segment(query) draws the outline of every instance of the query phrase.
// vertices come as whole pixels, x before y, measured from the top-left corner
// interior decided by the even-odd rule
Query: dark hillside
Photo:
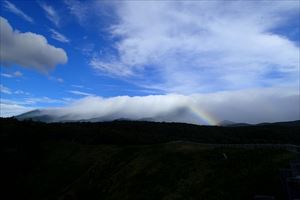
[[[163,123],[153,122],[131,121],[121,121],[90,123],[86,122],[78,123],[45,123],[29,121],[20,121],[11,119],[1,119],[1,135],[5,137],[11,138],[15,136],[17,140],[24,137],[25,140],[29,140],[28,138],[33,137],[33,140],[37,140],[38,138],[73,141],[82,144],[152,144],[180,140],[192,141],[202,143],[270,143],[293,144],[300,144],[300,125],[296,126],[288,126],[277,124],[272,124],[255,126],[231,127],[202,126],[180,123]]]
[[[175,123],[160,123],[123,121],[100,123],[79,123],[49,124],[27,121],[20,122],[13,119],[1,119],[1,180],[2,186],[1,199],[28,199],[32,200],[49,199],[72,199],[76,200],[83,199],[127,200],[160,199],[178,200],[182,199],[229,200],[252,200],[255,195],[268,195],[273,196],[277,199],[284,199],[284,190],[281,184],[279,170],[288,166],[288,162],[296,158],[296,154],[282,149],[268,149],[260,147],[254,149],[242,148],[229,148],[217,147],[196,143],[198,140],[202,143],[288,143],[299,144],[299,127],[268,126],[252,127],[209,127]]]

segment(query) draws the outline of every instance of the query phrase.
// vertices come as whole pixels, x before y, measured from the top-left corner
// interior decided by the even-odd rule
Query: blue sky
[[[239,120],[245,108],[246,100],[235,116],[228,115],[227,111],[216,111],[216,107],[230,107],[231,97],[239,98],[253,92],[257,95],[268,92],[269,96],[258,98],[252,102],[252,106],[265,107],[265,102],[279,103],[274,100],[292,96],[299,100],[299,8],[299,1],[151,1],[81,1],[75,0],[53,1],[25,1],[1,0],[1,116],[9,116],[37,108],[68,107],[86,99],[98,102],[98,97],[109,102],[117,97],[123,96],[148,98],[159,95],[168,102],[174,101],[170,96],[177,95],[194,99],[200,98],[199,108],[206,108],[218,118]],[[299,108],[295,100],[287,99],[269,109],[284,117],[270,120],[287,120],[299,118]],[[259,121],[267,121],[275,113],[270,112],[265,118],[254,120],[259,114],[256,113],[243,120],[254,122]],[[216,103],[212,106],[211,100],[202,101],[214,95]],[[289,114],[286,110],[297,110]],[[282,106],[291,105],[293,109]]]

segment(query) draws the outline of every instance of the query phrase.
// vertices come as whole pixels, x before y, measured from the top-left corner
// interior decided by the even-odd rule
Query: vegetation
[[[295,158],[295,154],[284,150],[262,149],[213,148],[187,141],[199,141],[203,143],[288,143],[299,144],[299,126],[288,127],[282,126],[238,127],[231,128],[221,127],[206,127],[184,124],[170,123],[132,122],[82,123],[48,124],[29,121],[22,122],[12,119],[1,119],[1,179],[4,199],[105,199],[109,200],[160,199],[170,200],[185,199],[199,199],[212,200],[216,199],[241,200],[253,199],[253,195],[270,195],[282,200],[284,194],[280,182],[279,169],[286,167],[289,161]],[[171,142],[176,140],[180,142]]]
[[[19,121],[12,118],[4,119],[0,119],[1,125],[1,130],[2,134],[9,135],[11,139],[13,136],[17,140],[35,140],[39,139],[62,140],[71,141],[83,144],[154,144],[179,140],[199,142],[200,143],[276,143],[287,144],[300,144],[300,121],[296,124],[291,122],[292,126],[287,125],[273,124],[257,126],[229,127],[203,126],[180,123],[166,123],[135,121],[117,121],[109,122],[89,123],[85,122],[79,123],[46,123],[30,121]]]

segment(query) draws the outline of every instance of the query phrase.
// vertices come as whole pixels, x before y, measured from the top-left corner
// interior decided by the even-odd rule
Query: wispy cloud
[[[12,74],[16,77],[20,77],[24,75],[19,71],[17,71]]]
[[[76,95],[85,96],[94,96],[94,94],[89,93],[76,90],[69,90],[68,92]]]
[[[36,109],[33,107],[29,107],[17,104],[5,103],[1,101],[0,104],[1,109],[0,110],[0,117],[9,117],[18,115],[31,110]]]
[[[18,77],[22,77],[23,75],[20,71],[16,71],[13,73],[1,73],[1,76],[8,78]]]
[[[12,94],[11,90],[7,87],[5,87],[5,86],[1,84],[0,87],[0,92],[6,94]]]
[[[35,22],[34,21],[31,17],[26,14],[20,9],[15,6],[15,5],[8,1],[4,0],[3,3],[4,8],[5,8],[9,11],[13,13],[27,21],[31,23]]]
[[[27,103],[22,100],[15,100],[3,98],[1,98],[1,103],[8,104],[12,104],[23,105],[27,105]]]
[[[64,81],[64,79],[61,79],[63,78],[52,76],[47,77],[49,78],[49,80],[55,81],[59,83],[63,83]]]
[[[26,98],[23,100],[25,104],[30,105],[41,104],[39,103],[48,104],[58,104],[65,103],[65,101],[60,99],[56,99],[47,97],[28,97],[30,98]]]
[[[19,98],[19,96],[16,100],[1,98],[0,107],[0,117],[9,117],[18,115],[28,111],[36,109],[40,109],[44,107],[49,107],[49,105],[63,105],[63,104],[72,102],[72,100],[56,99],[51,98],[47,97],[31,97]],[[14,92],[17,94],[30,95],[29,93],[19,90],[18,90]]]
[[[85,23],[86,19],[91,13],[89,13],[90,9],[92,8],[90,4],[87,2],[83,3],[77,0],[64,0],[64,2],[66,5],[70,13],[75,16],[81,25],[83,25]]]
[[[1,76],[8,78],[12,78],[14,76],[12,74],[2,73],[1,72]]]
[[[16,98],[12,99],[1,98],[1,102],[7,104],[15,104],[30,107],[41,107],[41,103],[44,107],[44,105],[50,106],[48,105],[58,105],[56,104],[62,105],[66,103],[72,101],[70,100],[68,101],[63,98],[61,99],[51,98],[46,96],[42,97],[35,97],[31,94],[22,90],[17,90],[13,93],[19,95],[23,95],[23,97],[16,96],[14,97]]]
[[[9,88],[1,84],[0,87],[0,92],[6,94],[10,94],[25,95],[30,95],[30,93],[24,91],[19,89],[15,91],[13,91]],[[2,97],[1,100],[2,101],[3,101]]]
[[[58,27],[60,24],[60,17],[53,7],[43,2],[39,2],[39,4],[41,7],[45,12],[47,17],[54,25]]]
[[[17,90],[13,92],[15,93],[13,94],[22,95],[30,95],[30,93],[28,92],[26,92],[22,90]]]
[[[85,87],[82,85],[73,85],[75,84],[71,85],[73,87],[82,89],[83,88]]]
[[[177,1],[149,1],[145,2],[131,1],[124,1],[115,5],[116,21],[109,29],[112,37],[117,38],[112,46],[118,52],[113,56],[105,56],[101,55],[92,57],[89,63],[93,68],[102,74],[109,74],[117,76],[124,76],[139,85],[147,88],[163,90],[167,92],[190,93],[249,88],[280,85],[288,82],[292,85],[298,84],[299,56],[299,46],[287,37],[273,31],[283,26],[286,22],[299,17],[299,4],[295,1],[276,1],[271,4],[266,1],[255,2],[251,1],[233,1],[229,2],[215,1],[210,2],[204,1],[193,1],[189,2]],[[272,73],[280,74],[282,78],[273,78]]]
[[[80,89],[91,90],[89,91],[94,90],[92,88],[84,86],[85,85],[80,85],[74,84],[70,86],[77,89]]]
[[[49,29],[51,33],[51,37],[54,39],[63,43],[69,43],[70,41],[67,37],[57,31],[53,29]]]
[[[111,2],[113,1],[91,1],[69,0],[64,0],[64,2],[70,14],[73,15],[81,26],[95,28],[99,29],[103,28],[105,29],[107,27],[103,27],[103,23],[107,24],[111,22],[111,20],[114,20],[114,16],[115,12],[114,8],[114,3]]]
[[[121,62],[113,60],[111,60],[108,62],[106,62],[101,59],[97,57],[93,57],[90,61],[89,64],[94,70],[103,72],[109,74],[107,75],[111,74],[121,76],[130,76],[134,74],[132,70]]]
[[[61,78],[57,78],[56,80],[61,83],[65,82],[63,81],[65,80]]]

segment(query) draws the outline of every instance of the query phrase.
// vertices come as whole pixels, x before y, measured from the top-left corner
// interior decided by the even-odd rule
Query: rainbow
[[[213,116],[209,113],[203,109],[200,109],[199,106],[197,106],[193,103],[188,106],[191,111],[198,117],[204,121],[209,125],[218,125],[219,121]]]

